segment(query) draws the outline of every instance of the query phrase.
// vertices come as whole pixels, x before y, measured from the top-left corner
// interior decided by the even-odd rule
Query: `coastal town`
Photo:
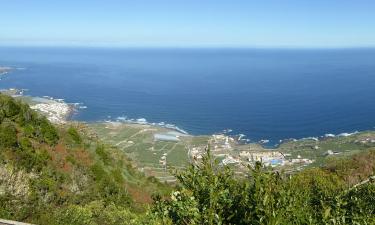
[[[238,139],[224,134],[215,134],[210,136],[208,143],[210,147],[211,153],[219,162],[222,166],[229,166],[236,167],[241,170],[245,170],[249,166],[254,167],[257,162],[261,162],[266,167],[304,167],[314,162],[314,159],[305,158],[299,155],[294,158],[288,153],[283,153],[277,148],[273,149],[267,148],[258,143],[254,143],[244,144],[238,141]],[[206,151],[206,146],[195,146],[189,153],[194,162],[198,161],[202,158]]]
[[[50,99],[41,99],[40,102],[30,106],[33,109],[39,112],[44,115],[53,123],[58,124],[62,124],[66,123],[67,119],[71,114],[73,110],[73,106],[70,105],[62,101]],[[35,102],[38,99],[34,99]]]

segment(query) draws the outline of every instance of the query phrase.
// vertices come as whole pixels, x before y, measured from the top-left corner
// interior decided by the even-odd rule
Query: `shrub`
[[[66,208],[59,210],[55,215],[56,221],[55,225],[119,225],[136,225],[141,223],[138,221],[138,217],[127,208],[119,207],[113,204],[107,206],[101,201],[93,201],[83,206],[70,206]]]
[[[41,140],[50,145],[56,145],[59,139],[59,137],[56,128],[44,117],[39,120],[39,124],[41,135]]]
[[[3,96],[0,96],[0,107],[4,113],[7,118],[12,117],[17,115],[20,111],[20,104],[19,104],[12,98],[11,97],[2,95]]]
[[[169,200],[155,196],[152,211],[154,215],[164,221],[170,221],[174,224],[307,224],[373,224],[375,220],[374,193],[374,184],[367,185],[348,192],[342,180],[336,175],[322,169],[316,169],[308,170],[290,177],[266,169],[260,164],[255,165],[255,168],[250,168],[246,178],[234,178],[231,169],[221,167],[211,159],[209,150],[202,162],[191,166],[187,171],[176,174],[180,185],[172,194]]]
[[[17,147],[17,131],[15,126],[10,122],[4,122],[0,124],[0,147],[5,148]]]
[[[111,159],[109,154],[107,150],[105,149],[104,145],[98,145],[96,148],[95,152],[104,163],[106,165],[110,164]]]
[[[69,127],[68,132],[68,133],[70,137],[76,144],[80,144],[82,143],[82,139],[80,135],[77,130],[73,127]]]

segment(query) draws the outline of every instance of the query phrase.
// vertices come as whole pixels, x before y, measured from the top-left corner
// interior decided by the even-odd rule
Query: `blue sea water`
[[[165,122],[172,123],[192,134],[209,134],[230,128],[235,133],[242,133],[252,140],[270,139],[272,144],[277,143],[280,139],[319,136],[328,133],[336,133],[373,129],[375,125],[375,49],[322,49],[318,50],[244,49],[144,49],[66,48],[21,48],[1,47],[0,52],[0,65],[20,68],[1,78],[0,88],[8,88],[12,87],[28,89],[27,94],[35,96],[47,95],[57,98],[63,98],[68,102],[81,102],[88,107],[75,115],[74,120],[94,121],[123,116],[130,118],[145,118],[151,122]]]

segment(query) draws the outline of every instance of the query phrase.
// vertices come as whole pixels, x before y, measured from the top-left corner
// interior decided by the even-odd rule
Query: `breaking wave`
[[[159,123],[154,122],[150,122],[145,118],[139,118],[135,119],[133,118],[129,118],[125,116],[119,116],[121,117],[117,117],[115,120],[119,122],[129,123],[146,125],[150,125],[155,126],[162,127],[175,130],[184,134],[188,134],[188,132],[184,130],[173,124],[168,123],[164,122],[157,122]]]

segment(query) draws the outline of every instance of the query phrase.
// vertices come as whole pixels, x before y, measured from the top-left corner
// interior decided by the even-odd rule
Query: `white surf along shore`
[[[88,108],[81,103],[67,103],[62,99],[56,99],[52,97],[47,96],[39,97],[35,97],[24,95],[25,89],[21,89],[9,88],[11,89],[0,90],[3,93],[11,96],[16,98],[20,98],[24,100],[29,104],[32,109],[39,112],[47,118],[50,122],[57,124],[66,124],[73,114],[77,112],[81,109],[85,109]],[[144,118],[134,119],[128,118],[124,116],[120,116],[112,120],[110,119],[103,122],[113,122],[133,124],[149,125],[152,126],[160,127],[175,131],[179,133],[179,136],[189,135],[190,134],[186,131],[173,124],[162,122],[157,123],[148,121]],[[310,137],[297,139],[291,138],[283,140],[280,140],[278,144],[273,147],[276,147],[284,142],[292,141],[305,140],[314,140],[316,141],[327,138],[341,137],[345,137],[353,135],[359,133],[357,131],[350,133],[330,134],[326,134],[322,136],[314,137]],[[245,139],[246,135],[242,134],[236,135],[229,135],[233,130],[224,130],[222,133],[227,135],[236,137],[241,142],[245,144],[252,143],[258,143],[262,145],[266,144],[270,141],[266,139],[258,141],[253,142],[249,139]],[[166,139],[167,137],[162,136],[158,136],[154,138]]]

